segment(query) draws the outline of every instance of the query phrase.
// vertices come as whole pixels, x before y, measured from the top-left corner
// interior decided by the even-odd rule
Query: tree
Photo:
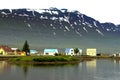
[[[77,53],[79,53],[79,49],[77,48],[75,48],[74,51],[77,56]]]
[[[23,46],[22,52],[23,51],[27,54],[25,55],[30,55],[30,51],[28,42],[26,41],[28,40],[26,40]]]

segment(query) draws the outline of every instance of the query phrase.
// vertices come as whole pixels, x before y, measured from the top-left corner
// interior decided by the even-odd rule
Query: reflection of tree
[[[27,65],[23,65],[23,69],[25,77],[26,78],[27,78],[28,70],[28,66]]]

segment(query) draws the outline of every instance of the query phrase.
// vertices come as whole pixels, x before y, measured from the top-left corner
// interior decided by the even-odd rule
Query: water
[[[75,65],[66,65],[50,66],[32,66],[28,65],[30,66],[24,65],[12,65],[8,64],[6,61],[0,61],[0,80],[119,80],[120,78],[120,63],[119,61],[111,60],[94,60],[92,61],[85,61]]]

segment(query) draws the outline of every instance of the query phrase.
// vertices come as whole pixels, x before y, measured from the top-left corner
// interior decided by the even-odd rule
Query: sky
[[[120,0],[0,0],[0,9],[12,9],[25,8],[38,9],[42,9],[47,8],[47,9],[51,7],[55,7],[59,9],[64,8],[71,10],[77,10],[81,13],[85,14],[101,22],[101,23],[106,22],[111,22],[115,24],[120,24],[120,9],[119,11],[120,5]]]

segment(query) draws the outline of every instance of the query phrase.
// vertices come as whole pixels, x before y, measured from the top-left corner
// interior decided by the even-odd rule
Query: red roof
[[[11,48],[5,45],[4,46],[0,46],[0,48],[4,49],[4,51],[9,52],[13,52]]]

